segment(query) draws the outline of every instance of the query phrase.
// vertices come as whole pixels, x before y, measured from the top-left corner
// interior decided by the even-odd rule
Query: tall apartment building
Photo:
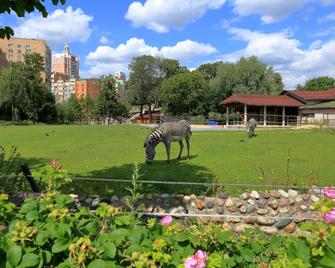
[[[74,78],[78,79],[79,77],[79,60],[77,56],[71,54],[69,46],[66,44],[64,47],[64,49],[63,53],[55,54],[53,55],[52,60],[52,72],[57,73],[62,73],[69,76],[70,78]]]
[[[52,81],[52,85],[51,90],[55,97],[57,102],[62,102],[68,99],[71,95],[75,94],[76,79],[75,78],[71,78],[67,75],[60,73],[52,73],[51,77]]]
[[[99,79],[93,78],[89,79],[80,79],[76,81],[75,91],[75,95],[78,100],[82,98],[83,97],[88,96],[93,100],[95,100],[97,97],[99,93]]]
[[[124,73],[120,71],[118,72],[116,72],[114,76],[115,82],[116,90],[119,96],[119,99],[122,100],[126,99],[125,83],[126,79],[125,73]]]
[[[46,41],[37,39],[19,38],[11,38],[9,39],[0,39],[0,68],[7,66],[9,62],[24,62],[25,55],[31,53],[35,52],[41,55],[44,59],[45,66],[45,70],[40,74],[43,80],[50,88],[51,84],[51,51]]]

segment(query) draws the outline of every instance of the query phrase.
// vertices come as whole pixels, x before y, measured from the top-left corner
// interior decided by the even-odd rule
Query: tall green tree
[[[141,110],[141,116],[143,116],[143,109],[144,105],[148,105],[150,114],[152,105],[157,102],[156,95],[157,89],[160,84],[160,73],[159,62],[156,57],[145,55],[134,58],[128,66],[130,75],[126,85],[129,100],[132,105],[139,105]]]
[[[335,79],[331,77],[325,76],[321,76],[323,77],[317,77],[310,79],[306,81],[305,85],[297,85],[297,89],[301,90],[318,91],[326,90],[328,89],[335,88]]]
[[[47,17],[48,15],[46,8],[44,4],[45,0],[1,0],[0,3],[0,14],[2,13],[6,13],[10,14],[14,11],[18,17],[23,17],[28,13],[34,12],[36,10],[42,13],[43,17]],[[0,27],[0,39],[6,38],[8,39],[15,34],[12,28],[8,26],[4,26],[6,27]],[[60,3],[64,5],[66,1],[67,0],[52,0],[52,4],[57,5]]]
[[[91,121],[92,116],[93,112],[94,102],[90,97],[88,94],[87,96],[83,97],[80,99],[80,103],[81,115],[85,122],[88,123]]]
[[[0,70],[0,104],[5,114],[7,109],[7,111],[10,116],[13,123],[18,119],[17,117],[24,108],[23,104],[26,98],[27,98],[25,90],[26,79],[25,74],[25,65],[22,63],[10,63],[9,68],[4,68]]]
[[[100,87],[99,94],[95,102],[94,114],[97,119],[102,119],[106,122],[106,118],[109,125],[111,119],[116,116],[117,116],[119,107],[118,106],[118,98],[117,100],[118,95],[116,91],[115,84],[115,80],[113,76],[111,75],[107,75],[109,76],[105,76],[100,79]]]
[[[203,74],[197,71],[192,72],[180,73],[173,76],[163,81],[161,89],[161,98],[165,104],[167,111],[175,115],[179,115],[183,113],[188,113],[194,115],[198,115],[208,111],[208,84],[203,75]]]
[[[0,104],[4,110],[10,110],[11,118],[14,123],[18,119],[28,119],[34,122],[40,121],[43,122],[50,122],[56,119],[56,110],[54,97],[41,78],[40,73],[44,68],[44,60],[38,53],[33,53],[26,56],[25,63],[10,63],[9,67],[5,68],[0,71]]]

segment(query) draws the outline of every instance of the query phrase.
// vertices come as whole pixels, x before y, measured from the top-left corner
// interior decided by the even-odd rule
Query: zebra
[[[247,131],[249,138],[253,137],[254,135],[255,137],[255,129],[257,126],[257,122],[254,118],[250,118],[248,122],[246,123]]]
[[[191,132],[191,128],[189,124],[186,120],[182,120],[177,122],[169,122],[163,123],[154,128],[149,134],[144,143],[144,147],[146,150],[146,160],[147,164],[151,164],[154,158],[156,153],[154,148],[161,142],[163,142],[166,148],[167,158],[167,162],[170,163],[170,152],[171,142],[175,141],[179,141],[180,149],[178,159],[180,159],[184,145],[183,144],[183,139],[185,138],[187,146],[188,153],[187,157],[189,160],[190,154],[190,143],[189,143]]]

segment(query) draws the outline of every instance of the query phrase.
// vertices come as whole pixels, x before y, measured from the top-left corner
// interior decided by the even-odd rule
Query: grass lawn
[[[211,182],[215,180],[227,183],[262,183],[310,185],[314,183],[325,185],[335,184],[335,136],[335,132],[315,130],[271,130],[257,131],[258,136],[249,140],[245,131],[229,131],[216,132],[212,131],[194,132],[191,138],[191,160],[183,159],[179,161],[175,160],[179,149],[178,143],[173,143],[171,151],[171,165],[165,162],[166,157],[164,144],[158,144],[156,158],[152,165],[144,165],[145,155],[143,145],[145,139],[150,130],[140,126],[130,125],[126,126],[14,126],[0,127],[0,145],[8,148],[13,145],[18,147],[18,150],[33,170],[47,163],[52,159],[58,160],[69,173],[79,176],[87,176],[103,178],[129,179],[133,163],[138,161],[141,165],[142,180],[157,180],[203,182]],[[186,147],[183,155],[186,155]]]

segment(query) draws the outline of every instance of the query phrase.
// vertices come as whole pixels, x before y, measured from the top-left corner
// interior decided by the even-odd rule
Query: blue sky
[[[66,42],[71,46],[71,52],[80,57],[81,77],[96,77],[121,70],[127,73],[127,66],[132,57],[145,54],[156,55],[177,59],[189,68],[195,68],[204,63],[220,60],[232,62],[236,61],[242,56],[250,56],[255,55],[264,62],[274,67],[283,77],[286,88],[293,88],[297,84],[315,76],[326,75],[335,77],[335,0],[182,0],[146,0],[142,1],[120,0],[97,0],[93,1],[67,0],[67,5],[55,7],[48,3],[49,17],[44,20],[38,12],[19,19],[12,15],[0,15],[0,25],[10,25],[16,30],[16,37],[37,37],[47,40],[53,52],[60,52]]]

